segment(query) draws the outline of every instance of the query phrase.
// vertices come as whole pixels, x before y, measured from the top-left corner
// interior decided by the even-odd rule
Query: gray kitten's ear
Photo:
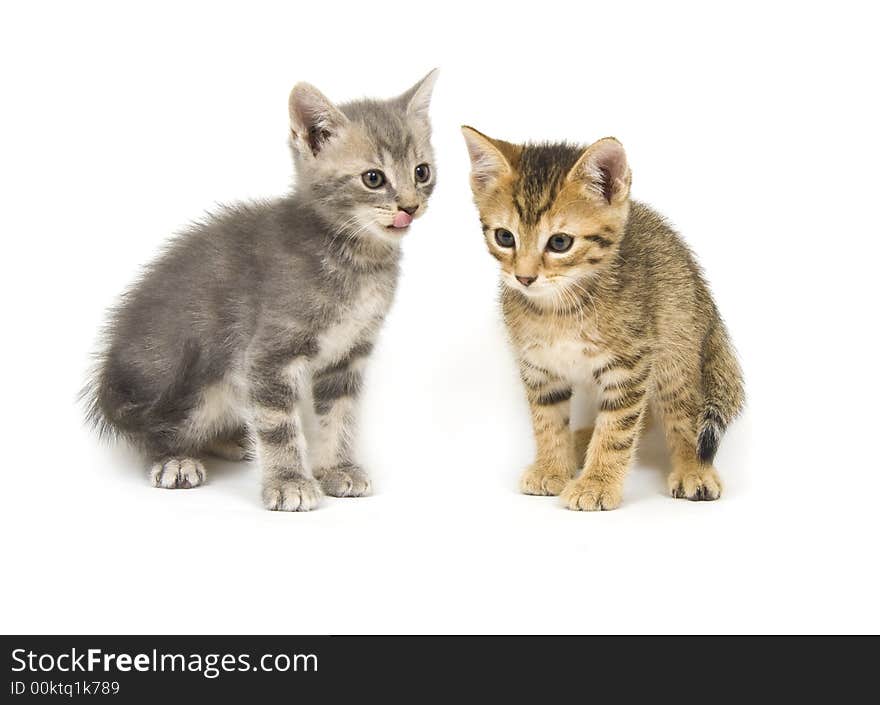
[[[289,112],[292,137],[296,146],[308,149],[315,157],[327,142],[348,124],[348,118],[316,88],[308,83],[301,82],[295,85],[290,94],[289,101]]]
[[[482,190],[502,176],[513,172],[510,160],[505,153],[515,149],[514,145],[490,138],[469,126],[462,126],[461,130],[467,145],[472,167],[471,176],[471,185],[474,190]]]
[[[401,95],[398,99],[406,108],[408,115],[426,121],[428,120],[428,114],[432,93],[438,74],[439,70],[435,68],[431,71],[411,88]]]
[[[606,137],[596,142],[587,148],[570,171],[567,179],[580,182],[610,205],[622,203],[629,196],[631,181],[631,174],[623,146],[618,140],[612,137]]]

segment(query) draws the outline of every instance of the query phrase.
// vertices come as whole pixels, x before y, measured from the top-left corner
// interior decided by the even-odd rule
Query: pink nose
[[[404,228],[408,226],[413,220],[412,216],[404,211],[401,210],[397,212],[393,220],[393,227],[398,228]]]

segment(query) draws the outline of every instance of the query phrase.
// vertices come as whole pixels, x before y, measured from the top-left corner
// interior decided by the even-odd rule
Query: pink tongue
[[[392,225],[396,228],[405,228],[411,223],[413,219],[410,215],[403,211],[398,211],[394,218]]]

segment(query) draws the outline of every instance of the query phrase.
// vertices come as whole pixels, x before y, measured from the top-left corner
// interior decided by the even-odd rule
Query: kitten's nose
[[[538,278],[535,276],[522,276],[516,275],[516,279],[522,284],[527,287],[531,285]]]
[[[411,216],[413,216],[420,206],[416,205],[414,206],[405,207],[401,206],[398,206],[399,210],[404,212]]]

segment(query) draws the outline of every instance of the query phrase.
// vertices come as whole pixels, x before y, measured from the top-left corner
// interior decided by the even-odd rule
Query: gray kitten
[[[435,184],[428,109],[436,72],[432,72],[404,94],[388,101],[360,100],[336,106],[309,84],[296,84],[289,99],[292,151],[298,179],[291,195],[266,203],[231,206],[176,238],[127,293],[110,316],[104,349],[84,394],[90,419],[104,434],[123,436],[142,450],[152,464],[151,479],[156,488],[191,488],[205,482],[204,452],[242,460],[253,446],[263,474],[263,502],[271,510],[310,511],[325,493],[337,497],[369,495],[371,481],[352,456],[353,417],[364,365],[397,286],[401,238],[414,218],[423,214]],[[314,411],[314,435],[306,443],[304,419]]]

